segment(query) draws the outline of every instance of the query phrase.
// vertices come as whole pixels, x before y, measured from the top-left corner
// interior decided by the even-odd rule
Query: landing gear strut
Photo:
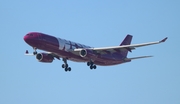
[[[62,65],[62,69],[63,67],[66,72],[68,71],[71,71],[71,67],[68,67],[67,60],[68,59],[63,58],[64,65],[63,63]]]
[[[37,53],[36,49],[37,51],[37,48],[35,47],[33,47],[34,50],[33,55],[36,55]]]
[[[95,64],[91,61],[89,62],[87,62],[87,66],[90,66],[90,69],[96,69],[97,68]]]

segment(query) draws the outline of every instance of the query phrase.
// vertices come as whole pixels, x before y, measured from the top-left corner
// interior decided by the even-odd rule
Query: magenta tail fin
[[[131,43],[132,38],[133,36],[131,35],[127,35],[123,41],[120,45],[120,46],[125,45],[130,45]]]
[[[121,46],[126,45],[130,45],[132,40],[133,35],[132,37],[132,35],[127,35],[120,45]],[[125,57],[127,57],[128,51],[132,51],[131,50],[127,48],[127,49],[122,52],[121,54]]]

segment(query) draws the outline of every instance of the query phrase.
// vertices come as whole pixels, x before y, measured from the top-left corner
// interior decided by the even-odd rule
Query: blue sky
[[[0,40],[1,54],[0,63],[0,104],[85,104],[167,104],[180,104],[180,73],[179,56],[180,50],[178,46],[180,37],[180,20],[179,22],[180,14],[180,0],[174,0],[170,1],[166,0],[111,0],[91,0],[87,1],[83,0],[74,1],[60,0],[31,0],[27,1],[21,0],[1,0],[0,3],[0,25]],[[27,49],[31,52],[34,50],[24,42],[23,37],[25,34],[32,31],[36,31],[45,33],[95,47],[110,46],[119,45],[126,35],[126,34],[130,34],[134,35],[132,43],[139,43],[155,41],[168,37],[170,38],[165,43],[148,47],[138,48],[128,55],[130,57],[145,55],[153,55],[153,58],[135,60],[130,63],[120,65],[104,67],[100,66],[95,70],[90,70],[85,63],[68,62],[72,69],[72,71],[67,73],[61,67],[63,62],[57,60],[50,64],[40,63],[32,56],[24,56],[25,50]]]

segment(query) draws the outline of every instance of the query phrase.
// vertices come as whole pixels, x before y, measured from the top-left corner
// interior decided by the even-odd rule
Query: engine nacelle
[[[54,59],[55,58],[51,55],[46,53],[39,53],[36,55],[36,59],[40,62],[44,62],[51,63]]]
[[[86,49],[82,49],[79,53],[80,56],[84,58],[85,57],[92,59],[93,59],[97,58],[97,54],[94,53],[93,50]]]

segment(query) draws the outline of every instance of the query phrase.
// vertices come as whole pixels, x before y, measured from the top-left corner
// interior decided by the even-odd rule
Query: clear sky
[[[0,0],[0,7],[0,57],[0,104],[180,104],[180,66],[179,55],[180,51],[179,47],[180,41],[180,0],[104,0],[40,0]],[[32,48],[24,42],[23,37],[25,34],[32,31],[43,32],[58,37],[95,47],[114,46],[119,45],[126,35],[126,34],[130,34],[134,35],[132,43],[141,43],[155,41],[168,37],[168,39],[166,43],[151,46],[139,48],[128,54],[128,57],[132,57],[144,55],[153,55],[154,57],[145,59],[135,60],[130,63],[120,65],[104,67],[98,65],[96,70],[90,70],[85,63],[77,63],[69,61],[68,62],[72,69],[72,72],[66,72],[61,68],[62,60],[56,60],[50,64],[41,63],[36,60],[34,56],[25,56],[24,54],[26,49],[33,53]]]

